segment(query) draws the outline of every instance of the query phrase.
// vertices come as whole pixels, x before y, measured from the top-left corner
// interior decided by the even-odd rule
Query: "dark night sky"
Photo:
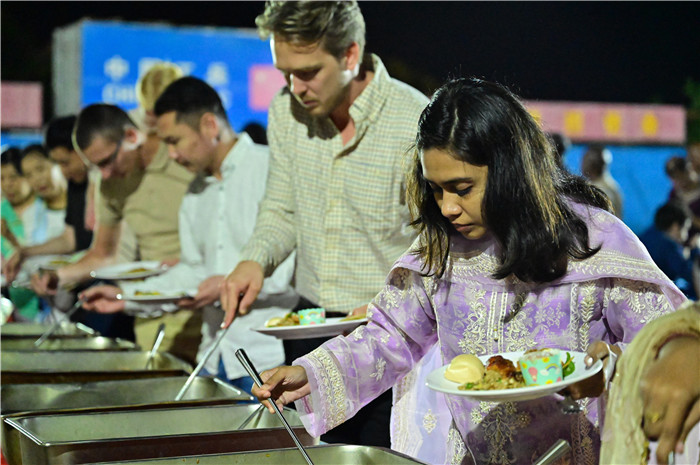
[[[378,2],[360,1],[367,25],[368,50],[379,54],[393,75],[429,93],[448,77],[473,75],[507,84],[517,93],[528,99],[646,103],[688,104],[683,89],[686,79],[700,80],[700,2]],[[51,71],[50,51],[52,30],[84,18],[166,22],[174,24],[237,27],[254,27],[254,18],[263,9],[263,2],[204,1],[200,2],[14,2],[2,1],[2,51],[1,72],[3,80],[43,81],[48,95]]]

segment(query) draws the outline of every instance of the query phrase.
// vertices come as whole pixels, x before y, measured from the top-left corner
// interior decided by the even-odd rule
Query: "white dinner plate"
[[[157,261],[139,261],[124,263],[103,267],[89,273],[94,279],[113,280],[122,280],[141,279],[161,274],[168,268],[163,266]]]
[[[39,269],[53,271],[61,267],[76,261],[73,255],[62,255],[53,254],[49,255],[39,255],[30,257],[25,260],[21,268],[25,270],[30,274],[36,273]]]
[[[142,289],[143,290],[136,290],[145,293],[143,294],[130,293],[118,294],[116,299],[138,302],[155,304],[160,303],[173,303],[185,298],[193,297],[197,292],[196,290],[173,292],[161,292]],[[152,292],[159,292],[156,294],[152,294]]]
[[[290,340],[293,339],[303,339],[319,337],[327,337],[339,335],[352,330],[356,327],[367,322],[367,318],[353,320],[341,321],[345,317],[335,317],[333,318],[327,318],[325,323],[313,325],[303,325],[255,328],[254,330],[263,334],[274,336],[280,339]]]
[[[3,286],[8,284],[17,288],[31,288],[31,275],[43,271],[54,271],[61,267],[76,261],[84,254],[82,252],[77,254],[68,254],[62,255],[54,254],[33,256],[26,259],[23,263],[17,275],[12,283],[4,283]]]
[[[39,261],[37,265],[39,269],[54,271],[60,268],[73,262],[73,255],[43,255],[45,256],[40,256],[42,260]]]
[[[570,353],[575,365],[574,372],[561,381],[541,386],[528,386],[519,388],[495,390],[459,390],[460,384],[446,379],[444,373],[449,365],[443,366],[431,372],[426,379],[426,385],[431,389],[448,394],[466,397],[479,401],[504,402],[530,400],[553,394],[572,384],[583,380],[592,376],[601,370],[603,366],[602,361],[598,361],[587,370],[583,361],[587,354],[583,352],[567,351],[562,350],[562,354],[565,360],[566,352]],[[499,355],[516,363],[525,351],[509,352],[493,355]],[[492,355],[477,357],[485,364]]]

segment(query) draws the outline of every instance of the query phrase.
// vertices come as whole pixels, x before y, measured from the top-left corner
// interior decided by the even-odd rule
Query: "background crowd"
[[[280,404],[295,401],[307,428],[327,441],[388,446],[431,463],[524,463],[547,450],[551,437],[565,437],[574,447],[572,463],[587,463],[613,442],[600,433],[615,360],[651,320],[665,321],[688,299],[695,301],[700,291],[700,142],[690,142],[664,165],[673,190],[657,193],[663,201],[648,229],[637,237],[624,223],[625,195],[609,171],[614,161],[607,146],[587,145],[578,178],[563,167],[571,142],[562,134],[545,134],[515,95],[500,85],[476,79],[453,79],[429,97],[389,75],[380,57],[365,50],[365,24],[357,2],[268,2],[256,21],[261,37],[270,38],[275,65],[285,76],[287,86],[271,101],[267,131],[253,125],[239,134],[231,127],[219,95],[210,85],[169,63],[159,63],[143,75],[137,86],[139,109],[129,112],[108,103],[96,103],[47,123],[43,144],[8,148],[1,153],[3,294],[15,304],[15,320],[46,322],[58,319],[77,302],[83,308],[73,317],[107,336],[125,338],[150,348],[161,323],[167,328],[161,348],[195,364],[211,346],[220,330],[229,332],[204,370],[266,400],[274,393]],[[551,398],[491,408],[447,396],[437,397],[423,386],[424,375],[465,351],[482,355],[546,344],[584,351],[610,368],[592,384],[569,389],[584,411],[568,417]],[[664,464],[694,423],[698,394],[691,381],[686,409],[678,414],[653,399],[669,379],[641,375],[626,382],[636,394],[641,385],[638,421],[627,433],[660,440],[658,459]],[[250,330],[287,311],[323,307],[329,316],[367,313],[370,322],[346,337],[281,342]],[[655,340],[653,356],[683,361],[692,359],[697,346],[696,309],[690,309],[680,328]],[[96,279],[91,272],[114,263],[154,260],[169,268],[163,274],[138,283]],[[192,291],[169,305],[125,302],[120,296],[146,286],[169,291]],[[257,367],[265,370],[265,386],[256,388],[232,355],[237,347],[247,346]],[[32,267],[32,257],[70,253],[69,262],[53,269]],[[610,397],[618,416],[624,410],[619,395]],[[651,427],[669,417],[663,429]]]

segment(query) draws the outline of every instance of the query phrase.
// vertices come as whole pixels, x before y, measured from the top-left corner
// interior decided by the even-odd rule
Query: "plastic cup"
[[[300,321],[300,325],[309,325],[322,324],[326,322],[325,309],[321,308],[312,308],[308,309],[304,309],[297,312]]]
[[[549,349],[525,354],[519,361],[523,378],[525,382],[526,386],[535,386],[551,384],[563,380],[563,375],[561,363],[561,356],[559,350]]]

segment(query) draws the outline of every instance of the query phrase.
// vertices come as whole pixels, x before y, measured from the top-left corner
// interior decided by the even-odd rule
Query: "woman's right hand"
[[[296,366],[282,366],[265,371],[261,375],[264,384],[260,387],[256,386],[252,387],[252,392],[268,409],[272,413],[276,413],[269,402],[270,397],[275,398],[277,404],[280,408],[287,404],[295,401],[309,394],[310,389],[306,372],[303,367],[295,365]]]

